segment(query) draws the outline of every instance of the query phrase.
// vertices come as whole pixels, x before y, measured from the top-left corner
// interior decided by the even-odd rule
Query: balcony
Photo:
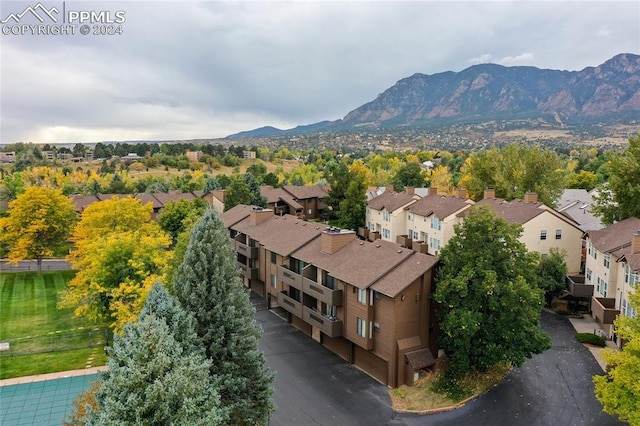
[[[255,280],[258,279],[258,268],[253,268],[243,264],[237,261],[237,265],[240,270],[241,275],[251,280]]]
[[[314,298],[315,298],[329,305],[336,306],[341,306],[343,302],[343,290],[333,290],[329,288],[317,283],[309,278],[303,278],[303,292]]]
[[[369,233],[369,232],[368,228],[364,227],[358,227],[357,234],[357,235],[363,239],[368,239]]]
[[[278,305],[287,311],[300,318],[302,318],[303,314],[302,307],[302,303],[297,301],[289,296],[284,292],[278,292],[277,299]]]
[[[340,320],[331,319],[305,306],[302,307],[303,320],[315,327],[317,327],[324,333],[330,337],[338,337],[342,336],[342,321]]]
[[[612,324],[615,319],[620,313],[619,309],[615,309],[615,298],[608,298],[592,297],[591,309],[593,315],[599,323],[605,325]]]
[[[566,276],[566,281],[568,290],[573,297],[582,298],[591,298],[593,295],[594,285],[585,283],[585,275],[577,275],[575,276]]]
[[[406,248],[411,249],[412,247],[412,239],[407,236],[409,235],[399,235],[397,236],[396,237],[396,243]]]
[[[381,238],[381,234],[379,232],[371,231],[370,231],[368,236],[368,240],[372,242],[376,240]]]
[[[277,275],[279,280],[288,285],[292,287],[302,291],[303,286],[302,283],[302,276],[292,271],[283,265],[278,265],[278,271]]]
[[[235,249],[236,252],[245,256],[250,259],[257,259],[258,257],[258,247],[252,247],[248,245],[236,240],[234,243]]]

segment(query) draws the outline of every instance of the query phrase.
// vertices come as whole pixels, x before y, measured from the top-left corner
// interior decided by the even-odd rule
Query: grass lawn
[[[58,293],[67,287],[67,283],[74,275],[73,270],[41,273],[31,272],[6,273],[0,274],[0,342],[9,342],[12,349],[0,352],[0,379],[73,369],[84,368],[88,360],[92,356],[92,366],[104,365],[104,333],[102,324],[95,324],[83,319],[74,318],[71,310],[57,310]]]

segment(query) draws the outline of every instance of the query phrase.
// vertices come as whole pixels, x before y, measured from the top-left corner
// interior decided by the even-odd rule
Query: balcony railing
[[[252,280],[258,279],[258,268],[252,268],[237,261],[237,265],[240,270],[242,276]]]
[[[297,301],[289,296],[284,292],[280,291],[277,296],[278,305],[287,311],[295,315],[301,319],[303,315],[302,310],[302,303]]]
[[[235,243],[235,251],[245,256],[250,259],[257,259],[258,257],[258,247],[252,247],[248,245],[236,240]]]
[[[343,290],[333,290],[320,284],[319,284],[312,280],[307,278],[303,278],[303,292],[327,304],[334,306],[341,306],[343,303]]]
[[[324,333],[330,337],[337,337],[342,336],[342,320],[332,319],[324,315],[305,306],[302,307],[303,320],[311,325],[319,328]]]
[[[566,276],[566,281],[568,290],[573,297],[589,298],[593,296],[594,285],[585,283],[585,275],[576,275],[574,276]]]
[[[303,286],[302,281],[302,276],[289,269],[283,265],[278,265],[278,279],[284,283],[292,287],[302,291]]]
[[[615,298],[608,298],[592,297],[592,301],[591,306],[592,313],[598,322],[604,325],[609,324],[613,324],[615,319],[620,313],[619,309],[615,309]]]
[[[369,232],[368,228],[364,227],[358,227],[357,234],[360,237],[364,239],[368,239],[369,233]]]
[[[368,240],[372,242],[376,240],[381,238],[381,234],[379,232],[371,231],[370,231],[368,235]]]

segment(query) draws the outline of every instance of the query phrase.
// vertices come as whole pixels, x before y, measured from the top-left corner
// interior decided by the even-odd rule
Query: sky
[[[0,11],[0,109],[0,145],[17,142],[60,143],[113,141],[209,139],[268,125],[283,128],[342,118],[350,111],[370,101],[399,80],[417,73],[432,74],[448,71],[460,71],[475,64],[491,62],[508,66],[532,66],[573,71],[599,65],[619,53],[640,54],[640,1],[347,1],[94,1],[40,1],[1,1]],[[32,34],[38,26],[52,34]],[[83,24],[90,33],[81,34]]]

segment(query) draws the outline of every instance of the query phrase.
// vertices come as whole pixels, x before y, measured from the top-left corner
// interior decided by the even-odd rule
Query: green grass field
[[[58,293],[67,287],[67,282],[75,275],[73,271],[39,273],[34,272],[0,273],[0,342],[9,342],[11,350],[0,351],[0,379],[74,369],[85,368],[90,357],[92,366],[104,365],[106,361],[103,349],[105,338],[102,324],[95,324],[83,319],[74,318],[71,310],[57,310]]]

